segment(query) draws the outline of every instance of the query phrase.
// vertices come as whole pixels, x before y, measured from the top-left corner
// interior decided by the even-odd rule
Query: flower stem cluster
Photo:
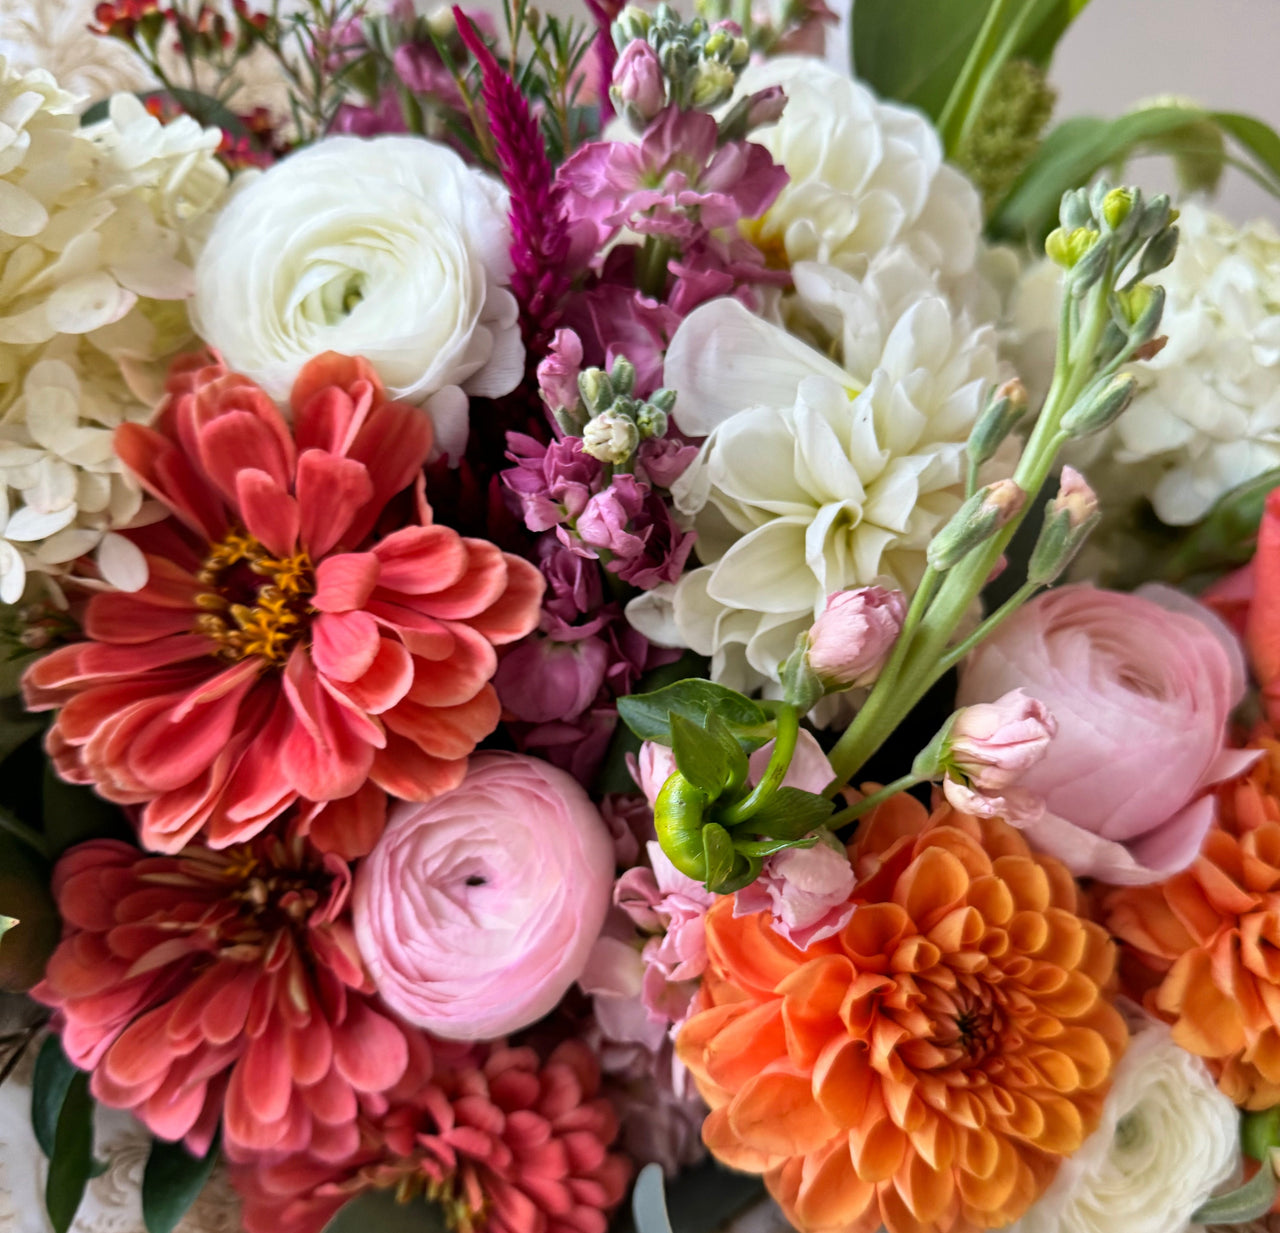
[[[578,383],[581,399],[575,407],[556,407],[553,413],[565,435],[582,437],[584,452],[618,472],[631,471],[636,450],[642,441],[665,438],[669,425],[669,416],[676,398],[676,391],[661,388],[644,399],[633,396],[637,369],[624,356],[618,356],[609,371],[599,368],[588,368],[579,374]]]
[[[1163,306],[1163,293],[1143,280],[1169,262],[1176,244],[1175,215],[1164,195],[1146,201],[1139,190],[1100,184],[1064,195],[1060,227],[1046,241],[1047,254],[1066,271],[1054,380],[1012,477],[974,492],[929,548],[928,567],[917,589],[900,638],[869,699],[830,754],[836,776],[828,790],[832,794],[849,781],[917,703],[927,689],[1040,588],[1062,572],[1096,519],[1096,499],[1077,472],[1065,472],[1058,497],[1050,505],[1026,582],[971,634],[956,645],[954,631],[993,573],[1026,514],[1026,498],[1043,487],[1065,442],[1098,431],[1118,417],[1132,395],[1136,379],[1120,366],[1151,354]],[[1004,406],[999,391],[970,438],[971,460],[989,458],[996,442],[1013,427],[1014,397]],[[971,490],[976,478],[976,461],[971,468]]]

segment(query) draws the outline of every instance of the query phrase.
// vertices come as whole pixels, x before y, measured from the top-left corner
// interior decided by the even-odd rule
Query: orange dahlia
[[[871,1233],[883,1224],[892,1233],[969,1233],[1011,1223],[1046,1188],[1058,1165],[1096,1127],[1115,1062],[1127,1043],[1126,1026],[1104,992],[1116,962],[1113,945],[1099,926],[1078,917],[1076,884],[1058,861],[1033,855],[1019,833],[1000,821],[979,820],[941,807],[931,816],[910,797],[898,796],[874,813],[848,852],[857,877],[852,918],[839,935],[800,951],[773,931],[769,912],[735,918],[731,899],[721,899],[707,917],[708,966],[701,1006],[681,1032],[678,1048],[712,1110],[702,1130],[707,1145],[725,1164],[763,1174],[771,1192],[801,1233]]]
[[[1264,1109],[1280,1103],[1280,743],[1265,729],[1249,745],[1262,754],[1247,776],[1218,789],[1218,818],[1193,866],[1158,885],[1119,889],[1109,893],[1104,904],[1106,924],[1127,947],[1134,987],[1147,986],[1144,999],[1148,1009],[1171,1022],[1174,1037],[1185,1049],[1206,1059],[1218,1075],[1220,1088],[1243,1108]]]

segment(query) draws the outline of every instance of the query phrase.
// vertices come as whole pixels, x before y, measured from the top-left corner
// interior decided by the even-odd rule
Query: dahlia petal
[[[540,571],[532,564],[510,554],[505,554],[507,566],[507,586],[501,596],[489,607],[475,617],[468,618],[467,623],[495,645],[505,645],[526,636],[537,626],[546,580]]]
[[[783,1057],[787,1055],[787,1041],[783,1023],[781,1004],[775,1001],[760,1005],[728,1022],[707,1045],[704,1055],[705,1072],[712,1082],[723,1088],[734,1089],[740,1088],[774,1058]]]
[[[430,754],[445,759],[458,759],[470,754],[479,742],[496,728],[501,717],[501,707],[492,686],[485,685],[475,697],[460,705],[448,707],[426,707],[404,700],[384,714],[383,719],[390,730],[408,739]]]
[[[781,1070],[767,1070],[753,1076],[738,1092],[728,1107],[730,1126],[743,1142],[763,1153],[786,1156],[806,1153],[823,1147],[839,1130],[813,1101],[810,1081],[806,1076]]]
[[[900,1166],[908,1150],[908,1140],[904,1132],[887,1117],[868,1113],[859,1130],[848,1137],[854,1167],[864,1181],[879,1182],[891,1178]]]
[[[380,563],[379,591],[400,592],[400,596],[388,596],[395,603],[404,596],[418,596],[445,591],[464,578],[469,564],[469,555],[463,539],[453,530],[444,526],[435,525],[422,527],[406,527],[391,533],[378,542],[371,550]]]
[[[476,616],[493,606],[506,592],[508,577],[506,555],[493,544],[482,540],[466,538],[461,541],[467,556],[466,572],[452,585],[421,597],[412,604],[418,610],[442,620],[461,620]]]
[[[841,1035],[831,1038],[813,1068],[813,1092],[824,1112],[843,1130],[851,1130],[862,1123],[872,1092],[880,1083],[868,1060],[868,1048],[866,1042]]]
[[[311,627],[312,639],[311,656],[318,670],[333,680],[346,683],[359,680],[369,669],[378,654],[382,640],[374,617],[361,611],[338,613],[321,613],[314,620]]]
[[[358,513],[371,501],[374,491],[373,483],[364,465],[358,461],[313,449],[305,451],[299,458],[296,485],[297,500],[300,513],[300,542],[314,560],[328,553],[343,540]]]
[[[175,1142],[186,1137],[206,1110],[207,1089],[203,1083],[172,1091],[167,1088],[162,1088],[154,1094],[135,1112],[154,1134],[160,1138]]]
[[[333,1051],[334,1069],[356,1089],[363,1092],[382,1092],[392,1087],[403,1075],[408,1064],[408,1050],[403,1033],[391,1020],[375,1012],[362,1002],[353,999],[346,1020],[333,1028]]]
[[[380,569],[377,557],[368,552],[338,554],[320,561],[315,571],[316,592],[311,601],[312,606],[321,612],[345,612],[362,608],[376,585]]]
[[[468,760],[464,757],[448,760],[428,754],[413,742],[393,732],[388,732],[385,749],[375,751],[368,777],[389,794],[404,800],[425,801],[457,787],[465,775]]]
[[[298,541],[300,521],[298,503],[288,492],[286,487],[266,472],[253,467],[246,467],[237,471],[235,477],[235,491],[237,503],[246,529],[271,552],[279,558],[292,554]]]
[[[847,1139],[841,1136],[813,1157],[812,1170],[801,1184],[794,1209],[795,1218],[806,1227],[828,1229],[857,1227],[864,1214],[874,1205],[876,1192],[874,1185],[861,1179],[853,1168]]]

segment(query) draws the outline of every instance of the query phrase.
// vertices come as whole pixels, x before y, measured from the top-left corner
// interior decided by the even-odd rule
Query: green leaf
[[[831,800],[823,796],[792,787],[782,787],[766,800],[759,810],[742,824],[745,830],[772,838],[792,840],[801,838],[824,824],[834,811]]]
[[[1270,1211],[1280,1190],[1273,1164],[1265,1161],[1251,1180],[1243,1185],[1225,1194],[1216,1196],[1206,1201],[1190,1218],[1194,1224],[1236,1224],[1258,1219]]]
[[[1171,556],[1163,574],[1169,581],[1180,582],[1195,574],[1209,573],[1245,563],[1252,557],[1263,512],[1268,495],[1280,485],[1280,468],[1264,473],[1224,494],[1214,505],[1202,521],[1189,530]]]
[[[46,1157],[53,1157],[59,1117],[72,1081],[79,1072],[67,1057],[56,1034],[50,1034],[44,1041],[37,1056],[32,1082],[32,1125],[35,1138]]]
[[[744,749],[751,752],[772,737],[772,726],[764,709],[740,693],[705,680],[691,679],[680,681],[651,693],[636,694],[618,699],[618,713],[625,723],[642,740],[650,740],[671,747],[672,736],[669,716],[675,712],[701,728],[708,713],[715,711]]]
[[[147,1233],[170,1233],[195,1201],[209,1178],[218,1158],[219,1143],[217,1135],[203,1158],[194,1156],[181,1145],[154,1138],[144,1171],[141,1193],[143,1217]]]
[[[790,848],[811,848],[819,841],[816,836],[794,840],[773,839],[760,841],[735,840],[735,850],[749,858],[763,858],[780,851]]]
[[[619,1233],[630,1233],[631,1227],[638,1233],[704,1233],[723,1228],[748,1207],[764,1198],[763,1184],[758,1176],[729,1171],[709,1158],[705,1163],[683,1171],[664,1189],[661,1167],[653,1163],[642,1169],[635,1184],[630,1212],[621,1213],[617,1224]]]
[[[716,741],[728,763],[728,777],[725,790],[739,789],[746,781],[749,771],[748,759],[732,730],[716,711],[709,711],[703,721],[707,734]]]
[[[28,713],[23,707],[19,696],[0,696],[0,762],[7,758],[29,739],[39,733],[45,726],[46,716]]]
[[[67,1233],[79,1207],[88,1181],[93,1171],[93,1118],[94,1102],[88,1091],[88,1073],[77,1071],[69,1084],[59,1113],[45,1189],[45,1205],[55,1233]]]
[[[155,90],[135,93],[144,104],[153,100],[172,99],[188,115],[206,127],[216,127],[237,136],[247,135],[247,131],[242,120],[223,103],[209,95],[180,88],[169,90]],[[99,101],[85,111],[81,117],[81,125],[86,126],[97,123],[107,118],[109,112],[110,98]]]
[[[705,717],[706,727],[700,727],[678,712],[672,712],[669,717],[673,751],[678,769],[688,781],[715,799],[736,782],[741,783],[746,777],[747,759],[728,727],[711,712]]]
[[[716,823],[707,823],[701,830],[707,872],[705,884],[710,891],[717,891],[719,887],[732,881],[735,872],[736,856],[733,842],[727,830]]]
[[[405,1203],[398,1202],[392,1190],[371,1190],[358,1195],[339,1210],[324,1227],[322,1233],[447,1233],[442,1213],[437,1205],[418,1199]]]
[[[132,833],[124,816],[118,807],[106,801],[87,787],[69,784],[60,779],[50,765],[46,765],[43,786],[43,827],[50,856],[55,857],[70,846],[91,838],[109,837],[132,838]]]
[[[1269,1160],[1270,1152],[1280,1144],[1280,1105],[1263,1111],[1243,1113],[1241,1120],[1241,1143],[1244,1154],[1257,1161]]]

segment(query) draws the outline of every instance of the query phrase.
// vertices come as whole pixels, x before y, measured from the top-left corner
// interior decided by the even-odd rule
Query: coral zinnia
[[[47,741],[60,774],[122,804],[142,804],[141,839],[148,848],[175,853],[203,829],[213,847],[245,840],[297,801],[336,802],[323,844],[351,857],[368,850],[381,828],[386,793],[421,801],[458,785],[473,747],[497,725],[501,708],[489,680],[496,668],[495,646],[523,637],[537,622],[543,579],[531,564],[432,522],[419,487],[417,522],[375,540],[373,529],[390,498],[419,478],[431,444],[431,423],[420,410],[385,400],[382,385],[365,362],[328,354],[306,365],[292,392],[292,430],[263,390],[212,361],[193,359],[170,375],[169,397],[152,428],[128,424],[117,431],[116,449],[147,490],[167,504],[175,518],[129,534],[147,554],[150,581],[138,593],[100,593],[89,601],[84,627],[89,640],[56,650],[30,669],[23,684],[30,709],[61,708]]]
[[[849,852],[856,875],[855,912],[840,934],[798,950],[773,930],[769,912],[734,918],[732,900],[722,899],[706,918],[709,966],[701,994],[705,1008],[686,1023],[677,1046],[713,1110],[704,1125],[704,1141],[727,1165],[764,1174],[770,1190],[798,1230],[851,1233],[967,1233],[1005,1225],[1018,1217],[1047,1186],[1061,1158],[1077,1149],[1097,1124],[1115,1062],[1128,1039],[1125,1024],[1103,991],[1115,968],[1114,947],[1101,928],[1078,917],[1076,885],[1061,863],[1032,855],[1022,837],[1001,821],[982,821],[941,808],[931,818],[917,801],[901,795],[877,810]]]
[[[1148,1009],[1171,1022],[1174,1039],[1189,1051],[1206,1059],[1219,1077],[1220,1088],[1240,1106],[1262,1110],[1280,1103],[1280,902],[1280,742],[1264,730],[1249,745],[1263,753],[1247,777],[1218,789],[1218,818],[1193,866],[1161,884],[1116,890],[1105,900],[1106,924],[1130,949],[1127,954],[1141,964],[1133,971],[1135,986],[1155,976],[1143,999]]]
[[[355,1120],[359,1105],[399,1082],[410,1056],[405,1031],[374,1005],[346,911],[352,877],[345,861],[317,853],[302,840],[270,834],[222,851],[193,846],[176,856],[155,856],[111,839],[73,847],[56,866],[53,887],[64,922],[64,936],[32,996],[57,1009],[64,1048],[74,1064],[93,1071],[91,1090],[105,1104],[132,1110],[157,1136],[185,1141],[197,1154],[206,1151],[220,1117],[228,1155],[308,1150],[327,1159],[342,1160],[360,1146]]]
[[[608,1213],[624,1195],[630,1171],[625,1158],[607,1151],[618,1130],[610,1102],[599,1095],[600,1072],[592,1053],[579,1041],[567,1041],[542,1062],[532,1048],[511,1048],[500,1042],[475,1048],[472,1058],[421,1083],[409,1076],[390,1095],[390,1109],[384,1116],[361,1118],[362,1149],[338,1168],[312,1153],[234,1169],[233,1180],[243,1196],[243,1220],[248,1233],[315,1233],[352,1195],[371,1188],[394,1188],[402,1202],[423,1194],[440,1205],[448,1228],[457,1233],[605,1233]]]

